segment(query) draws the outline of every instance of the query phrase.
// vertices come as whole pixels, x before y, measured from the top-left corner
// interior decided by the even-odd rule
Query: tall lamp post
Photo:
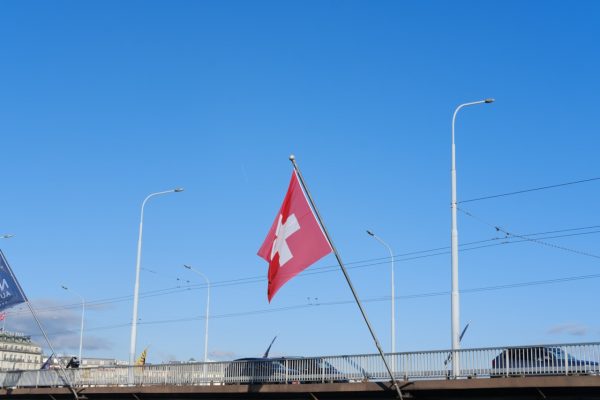
[[[459,373],[459,358],[455,351],[460,349],[460,338],[459,298],[458,275],[458,242],[457,219],[456,171],[455,154],[455,122],[457,114],[464,107],[476,105],[493,103],[494,99],[488,98],[488,99],[461,104],[455,109],[452,120],[451,168],[451,262],[451,330],[453,355],[452,359],[453,365],[452,369],[453,373],[453,377],[457,377]]]
[[[82,309],[81,320],[80,333],[79,354],[78,358],[79,360],[79,364],[83,366],[82,354],[83,336],[84,326],[85,304],[85,300],[83,296],[76,292],[63,285],[60,286],[65,290],[70,292],[74,294],[80,298],[82,303]]]
[[[387,248],[390,254],[391,260],[391,352],[394,353],[396,352],[396,348],[395,344],[396,340],[395,329],[395,289],[394,266],[394,257],[393,252],[390,246],[384,241],[379,237],[369,230],[366,231],[366,232]]]
[[[131,332],[130,353],[129,361],[130,365],[134,365],[135,361],[135,353],[137,334],[138,308],[139,292],[140,269],[141,265],[141,258],[142,240],[143,226],[144,208],[148,200],[152,197],[165,194],[183,192],[183,187],[154,193],[147,196],[144,200],[141,207],[141,213],[139,229],[139,234],[137,250],[136,271],[135,284],[134,288],[133,311]]]
[[[209,315],[210,293],[210,282],[206,275],[199,271],[188,265],[184,265],[185,268],[188,269],[204,278],[207,284],[207,296],[205,316],[205,332],[204,355],[204,362],[207,363],[208,343],[208,337]]]

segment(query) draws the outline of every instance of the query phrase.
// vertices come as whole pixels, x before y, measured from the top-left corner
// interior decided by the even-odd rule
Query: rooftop
[[[24,343],[30,344],[32,343],[31,339],[31,336],[16,332],[0,331],[0,340],[1,342]]]

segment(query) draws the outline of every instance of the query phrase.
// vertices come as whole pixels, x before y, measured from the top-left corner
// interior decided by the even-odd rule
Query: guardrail
[[[388,381],[389,376],[379,355],[375,354],[360,355],[258,359],[221,362],[152,365],[129,367],[104,367],[71,369],[65,370],[66,376],[58,370],[0,371],[0,388],[66,386],[66,379],[75,387],[98,386],[161,385],[210,385],[233,384],[306,383]],[[396,378],[402,380],[447,379],[452,377],[452,356],[458,356],[460,369],[457,378],[491,378],[509,376],[600,374],[600,343],[583,343],[579,344],[558,344],[529,346],[464,349],[453,352],[449,350],[397,353],[385,355]]]

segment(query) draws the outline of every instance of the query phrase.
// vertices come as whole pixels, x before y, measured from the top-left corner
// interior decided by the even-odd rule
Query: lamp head
[[[177,188],[172,191],[176,193],[177,193],[185,191],[184,190],[184,188]]]
[[[375,234],[370,230],[366,230],[367,234],[371,236],[375,236]]]
[[[492,103],[496,100],[492,98],[488,98],[483,101],[487,104]]]

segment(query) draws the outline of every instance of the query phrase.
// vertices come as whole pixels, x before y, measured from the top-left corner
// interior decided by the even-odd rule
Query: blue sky
[[[441,349],[450,347],[450,257],[444,249],[416,259],[399,255],[450,246],[450,121],[456,105],[493,96],[497,102],[462,110],[457,121],[458,196],[461,200],[600,176],[598,104],[600,59],[597,42],[600,6],[594,2],[369,2],[365,1],[243,2],[176,1],[22,2],[0,4],[0,131],[3,147],[1,231],[16,234],[0,244],[59,351],[75,354],[78,349],[80,310],[77,297],[61,289],[65,284],[87,299],[84,356],[128,358],[137,236],[141,202],[148,193],[184,186],[186,192],[153,198],[146,207],[137,352],[149,345],[149,362],[203,358],[205,290],[201,279],[182,267],[191,264],[212,280],[209,349],[214,360],[261,355],[273,336],[280,335],[271,352],[276,355],[310,355],[376,352],[348,288],[330,255],[284,286],[269,305],[266,296],[266,263],[256,255],[283,198],[291,172],[288,155],[294,153],[385,349],[389,348],[389,266],[386,249],[364,233],[374,229],[397,253],[397,349],[401,351]],[[459,243],[489,240],[490,247],[462,246],[460,257],[461,325],[471,322],[463,347],[598,341],[600,336],[595,310],[599,268],[596,230],[600,180],[570,186],[461,204],[459,219]],[[26,331],[42,342],[30,316],[16,307],[4,322],[7,330]],[[506,243],[496,226],[517,235],[561,231],[518,243]]]

